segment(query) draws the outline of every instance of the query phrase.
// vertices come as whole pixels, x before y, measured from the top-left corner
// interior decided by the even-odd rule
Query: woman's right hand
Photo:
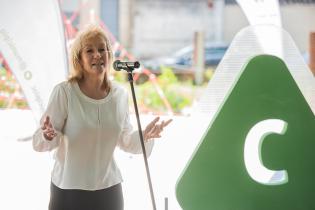
[[[51,122],[50,121],[50,117],[48,116],[46,116],[46,118],[41,128],[43,130],[43,134],[46,140],[51,141],[57,134]]]

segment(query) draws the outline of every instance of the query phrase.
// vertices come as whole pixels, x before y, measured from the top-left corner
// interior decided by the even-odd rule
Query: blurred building
[[[78,27],[79,26],[88,22],[98,21],[97,17],[103,21],[112,33],[121,43],[126,48],[138,58],[146,58],[160,56],[169,54],[193,42],[195,32],[199,31],[204,33],[205,41],[212,42],[222,42],[229,43],[238,31],[247,26],[248,22],[240,7],[234,0],[126,0],[64,0],[62,7],[66,13],[70,14],[78,8],[83,7],[80,11],[80,17],[76,19]],[[291,34],[301,52],[309,51],[309,35],[311,31],[315,31],[315,0],[280,0],[280,6],[283,28]]]

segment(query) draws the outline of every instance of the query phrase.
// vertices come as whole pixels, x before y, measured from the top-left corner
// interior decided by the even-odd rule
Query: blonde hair
[[[104,39],[106,50],[108,54],[108,59],[106,67],[107,68],[104,77],[104,84],[106,88],[110,86],[107,73],[108,74],[111,67],[110,63],[111,64],[113,60],[113,56],[111,44],[109,40],[109,39],[104,31],[100,26],[96,25],[89,25],[84,29],[79,32],[74,40],[71,45],[70,50],[70,75],[68,81],[72,82],[76,81],[77,82],[82,79],[83,79],[83,68],[81,64],[80,63],[81,57],[81,53],[84,46],[83,44],[88,40],[95,37],[99,37],[103,39]]]

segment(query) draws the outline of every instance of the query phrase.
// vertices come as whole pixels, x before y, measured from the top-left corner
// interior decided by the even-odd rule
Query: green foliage
[[[173,73],[172,68],[168,67],[166,67],[162,66],[161,68],[162,74],[158,77],[160,81],[160,83],[163,88],[164,85],[164,87],[169,84],[173,84],[178,83],[178,80],[175,74]]]
[[[10,96],[16,92],[20,92],[20,89],[18,90],[15,89],[19,87],[16,84],[17,82],[14,76],[14,75],[7,71],[4,67],[0,65],[0,109],[11,108],[23,109],[27,109],[28,105],[25,99],[26,98],[13,98],[13,102],[9,103],[10,97]],[[21,93],[17,95],[22,95],[22,93]]]
[[[208,82],[212,77],[214,73],[214,69],[210,68],[209,68],[207,69],[206,69],[204,73],[205,81]]]
[[[5,76],[6,76],[6,71],[4,67],[3,66],[2,67],[0,63],[0,77]]]
[[[156,86],[151,80],[147,81],[143,84],[137,85],[137,93],[138,103],[141,110],[143,112],[164,113],[168,111],[166,106],[162,98],[165,97],[172,109],[174,113],[180,114],[185,107],[191,106],[194,97],[193,93],[194,87],[192,84],[192,81],[180,82],[176,76],[173,72],[171,68],[161,67],[162,74],[157,77],[157,82]],[[162,92],[157,88],[161,88]],[[162,94],[164,95],[159,95],[159,93]]]
[[[122,83],[126,81],[127,80],[126,76],[128,76],[126,74],[121,72],[115,72],[117,71],[113,72],[113,76],[115,79],[115,81]]]

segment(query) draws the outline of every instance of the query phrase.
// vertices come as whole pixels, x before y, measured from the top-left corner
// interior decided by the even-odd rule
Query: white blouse
[[[40,152],[49,151],[56,149],[54,157],[55,163],[52,173],[52,182],[61,189],[69,189],[97,190],[106,188],[122,182],[121,174],[115,162],[113,154],[117,144],[124,151],[137,154],[142,153],[141,145],[138,130],[134,131],[130,122],[128,100],[128,92],[117,84],[113,82],[109,94],[103,99],[97,100],[90,98],[81,92],[80,88],[76,82],[71,83],[66,81],[56,85],[52,93],[46,110],[41,119],[41,126],[47,115],[48,115],[58,135],[51,141],[46,140],[43,136],[43,132],[41,128],[37,129],[33,136],[33,149]],[[147,155],[149,156],[152,150],[154,141],[145,142]]]

